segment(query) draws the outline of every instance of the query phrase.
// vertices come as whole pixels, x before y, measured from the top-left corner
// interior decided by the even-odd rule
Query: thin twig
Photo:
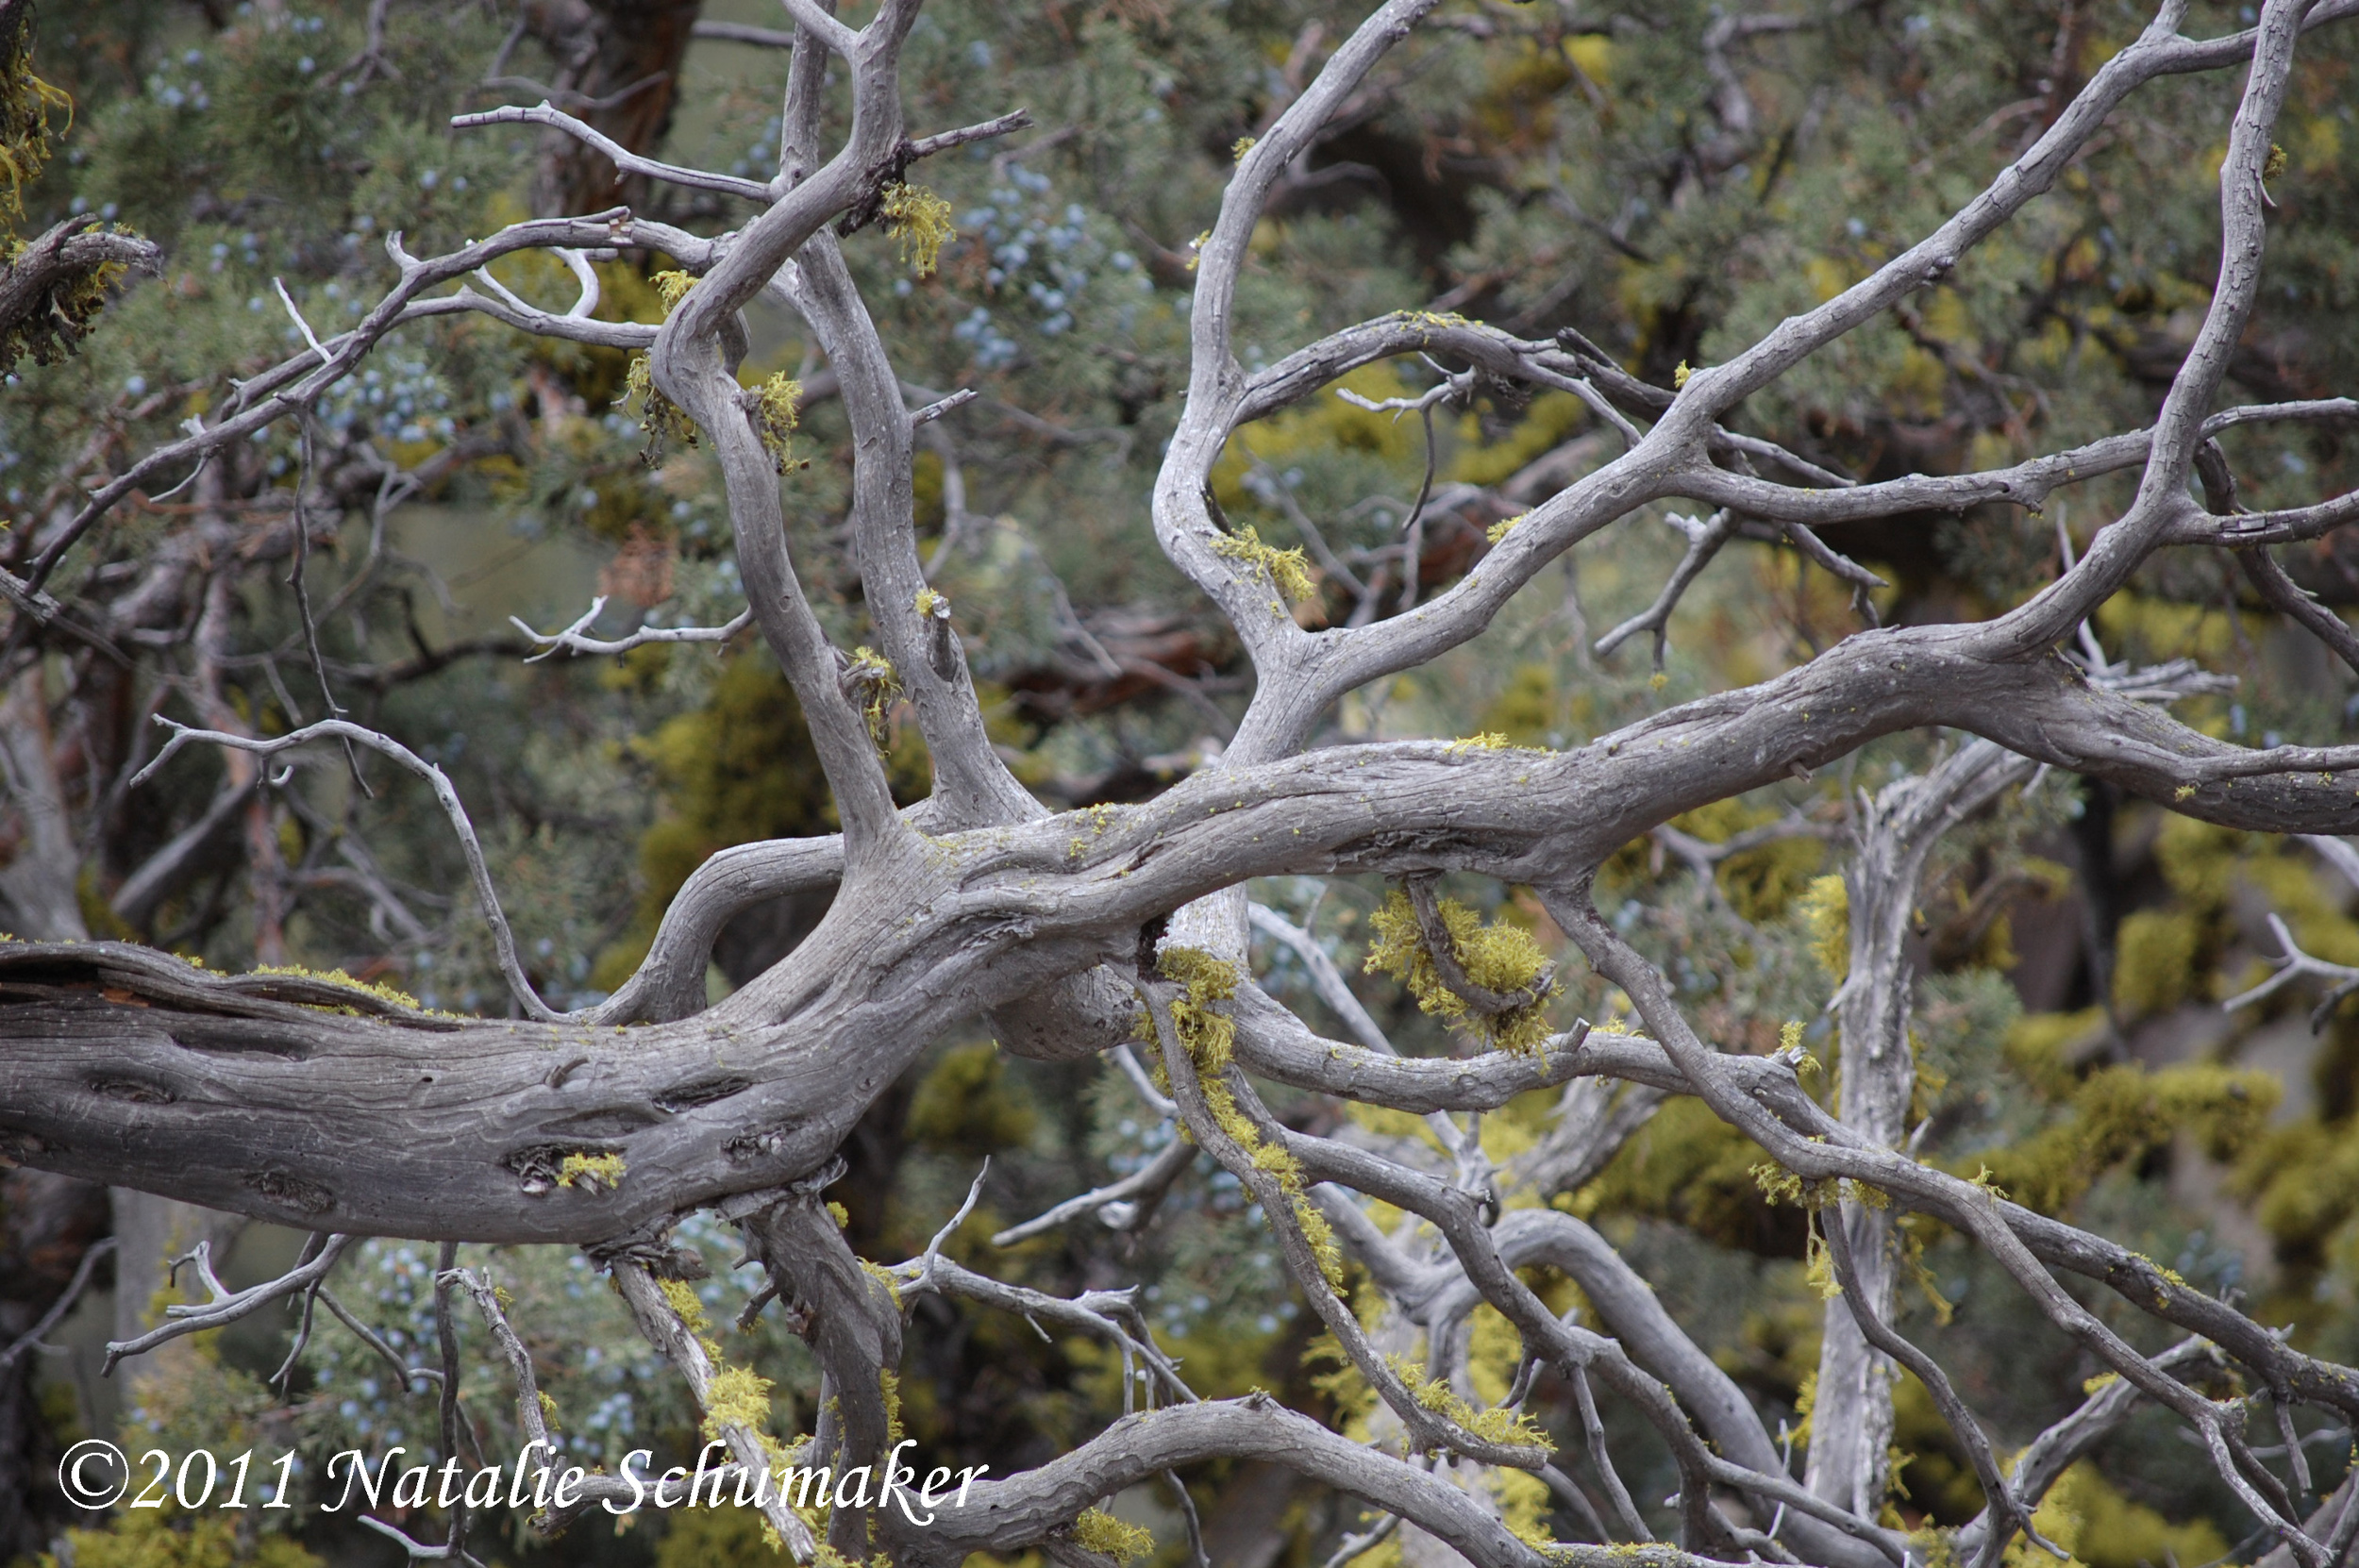
[[[547,1022],[567,1016],[549,1008],[534,990],[518,959],[513,936],[494,887],[485,857],[462,803],[444,772],[382,733],[342,720],[323,721],[281,736],[261,740],[186,726],[159,714],[154,722],[172,730],[171,740],[130,781],[134,789],[155,776],[183,745],[192,742],[216,744],[266,757],[322,739],[338,739],[380,752],[429,784],[460,842],[484,917],[492,931],[500,965],[515,998],[528,1016]]]
[[[49,1349],[41,1341],[67,1316],[83,1293],[100,1261],[113,1253],[118,1245],[115,1237],[99,1239],[85,1250],[66,1288],[37,1321],[0,1355],[0,1373],[4,1373],[28,1349]]]
[[[176,1261],[193,1263],[211,1298],[203,1304],[175,1304],[164,1307],[165,1323],[130,1340],[108,1343],[101,1375],[109,1374],[117,1362],[185,1335],[226,1326],[274,1301],[306,1289],[330,1273],[354,1238],[348,1234],[329,1235],[316,1252],[289,1272],[274,1279],[234,1293],[227,1290],[211,1271],[209,1242],[199,1242],[194,1249]]]
[[[747,608],[722,626],[641,627],[622,639],[608,641],[583,635],[608,604],[608,596],[598,595],[582,617],[557,633],[541,634],[514,615],[509,620],[537,644],[546,645],[524,660],[528,663],[545,659],[561,651],[576,655],[621,655],[643,645],[673,643],[718,643],[728,642],[746,629],[752,624],[752,610]]]

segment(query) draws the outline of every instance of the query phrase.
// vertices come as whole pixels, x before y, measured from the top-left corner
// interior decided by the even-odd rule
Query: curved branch
[[[649,355],[654,384],[696,421],[710,439],[722,468],[740,568],[756,621],[795,693],[845,828],[847,868],[856,875],[914,853],[864,721],[840,681],[841,660],[802,591],[791,558],[774,459],[749,417],[724,342],[741,310],[827,223],[869,199],[893,171],[904,126],[896,79],[899,49],[916,15],[916,0],[885,0],[867,27],[855,35],[817,6],[799,2],[792,8],[801,27],[845,58],[851,69],[853,110],[849,138],[834,157],[814,171],[818,75],[816,58],[798,47],[790,73],[785,159],[768,209],[750,222],[671,311]]]
[[[915,712],[934,773],[933,801],[944,828],[955,828],[1038,817],[1046,811],[1014,778],[988,735],[947,598],[929,589],[917,549],[914,517],[913,423],[881,339],[859,293],[835,236],[823,229],[802,247],[795,266],[784,272],[792,296],[838,375],[841,396],[854,433],[851,525],[863,591],[876,632]]]
[[[1567,1369],[1595,1370],[1617,1394],[1634,1405],[1671,1449],[1681,1475],[1681,1512],[1690,1536],[1714,1541],[1731,1528],[1708,1501],[1712,1485],[1731,1487],[1784,1504],[1872,1546],[1897,1568],[1903,1563],[1905,1539],[1813,1495],[1779,1471],[1758,1471],[1715,1453],[1698,1438],[1665,1386],[1638,1368],[1615,1342],[1560,1322],[1505,1263],[1491,1231],[1481,1223],[1481,1199],[1373,1155],[1328,1139],[1284,1132],[1283,1143],[1311,1178],[1343,1184],[1418,1214],[1441,1232],[1469,1281],[1519,1331],[1528,1354],[1544,1356]]]
[[[1594,643],[1593,651],[1601,658],[1642,630],[1652,633],[1654,667],[1662,670],[1667,644],[1667,626],[1670,616],[1687,589],[1735,533],[1739,521],[1737,514],[1724,507],[1708,519],[1698,520],[1671,515],[1666,521],[1679,527],[1688,540],[1687,550],[1649,609],[1608,631]]]
[[[520,223],[443,257],[419,261],[403,251],[399,232],[387,236],[387,250],[402,274],[397,283],[353,329],[323,342],[329,356],[325,363],[308,348],[259,375],[237,384],[229,416],[209,426],[197,423],[184,439],[152,450],[93,492],[35,559],[20,591],[34,595],[75,544],[114,506],[149,485],[159,474],[186,462],[198,461],[308,406],[350,373],[387,332],[406,322],[460,309],[507,310],[499,302],[478,295],[422,300],[425,290],[469,275],[503,255],[530,248],[602,248],[618,245],[661,250],[693,267],[708,264],[715,244],[670,226],[634,219],[625,208],[585,217]],[[647,330],[618,325],[544,316],[531,327],[606,342],[608,334]]]
[[[1193,1160],[1197,1151],[1192,1143],[1176,1136],[1168,1146],[1139,1170],[1109,1185],[1061,1202],[1034,1218],[995,1233],[991,1240],[995,1246],[1010,1246],[1054,1228],[1070,1220],[1136,1201],[1145,1205],[1168,1188]],[[1128,1229],[1129,1216],[1107,1216],[1108,1225]]]
[[[544,660],[561,651],[573,655],[622,655],[643,645],[675,643],[719,643],[728,642],[751,625],[753,611],[745,609],[721,626],[641,627],[622,639],[608,641],[583,635],[608,604],[608,596],[598,594],[583,616],[558,633],[541,634],[516,616],[510,616],[510,623],[543,649],[524,659],[528,663]]]
[[[764,1434],[741,1422],[712,1416],[715,1367],[695,1332],[684,1322],[645,1268],[636,1262],[617,1259],[610,1272],[642,1335],[681,1373],[700,1411],[705,1411],[738,1463],[752,1471],[769,1472],[772,1462]],[[773,1492],[765,1488],[761,1512],[798,1563],[810,1563],[817,1555],[817,1543],[808,1526],[789,1504],[782,1487]],[[529,1388],[529,1363],[519,1345],[510,1355],[519,1365],[520,1389]],[[488,1292],[470,1277],[469,1286],[489,1315],[497,1303],[487,1301]],[[535,1411],[527,1414],[527,1435],[546,1442]]]
[[[484,856],[468,814],[445,774],[390,737],[343,720],[325,720],[278,737],[261,740],[184,726],[159,714],[153,721],[174,732],[164,747],[129,782],[136,789],[159,772],[186,743],[211,743],[264,757],[326,738],[366,747],[387,757],[429,785],[462,847],[482,913],[490,926],[500,968],[516,1001],[528,1016],[545,1021],[566,1017],[543,1002],[524,971]]]
[[[2334,612],[2303,592],[2262,545],[2235,551],[2240,567],[2267,603],[2306,629],[2354,671],[2359,673],[2359,636]],[[2355,504],[2352,515],[2359,518],[2359,504]]]
[[[1978,1568],[1991,1568],[2018,1531],[2063,1561],[2068,1556],[2046,1541],[2033,1526],[2030,1508],[2013,1493],[2000,1472],[1987,1434],[1937,1362],[1884,1323],[1866,1297],[1851,1251],[1847,1226],[1839,1223],[1820,1226],[1844,1303],[1867,1342],[1915,1375],[1927,1390],[1944,1420],[1966,1451],[1984,1496],[1992,1523],[1978,1558]]]
[[[2142,1397],[2135,1386],[2116,1377],[2089,1396],[2067,1416],[2042,1431],[2016,1460],[2008,1476],[2008,1488],[2020,1508],[2033,1510],[2070,1466],[2125,1424]],[[1962,1558],[1972,1559],[1982,1554],[1992,1519],[1987,1509],[1959,1529],[1951,1547]],[[2184,1341],[2153,1359],[2158,1368],[2172,1369],[2215,1354],[2200,1338]]]
[[[237,1292],[229,1292],[211,1272],[209,1242],[199,1242],[193,1251],[175,1262],[193,1263],[211,1298],[204,1304],[175,1304],[164,1307],[165,1323],[128,1341],[109,1342],[101,1374],[110,1374],[117,1361],[142,1354],[170,1341],[234,1322],[268,1304],[305,1290],[326,1278],[356,1238],[348,1233],[326,1236],[296,1267],[277,1277]]]
[[[2198,509],[2186,493],[2206,414],[2255,305],[2266,235],[2265,170],[2300,32],[2335,8],[2311,0],[2266,0],[2254,35],[2251,68],[2233,123],[2225,159],[2219,172],[2222,261],[2201,325],[2165,398],[2135,499],[2120,520],[2099,532],[2081,561],[2031,601],[1983,627],[1979,644],[1996,657],[2022,657],[2055,643],[2126,583],[2141,562]],[[2099,79],[2145,48],[2157,29],[2100,70]],[[2359,514],[2359,496],[2347,497]]]
[[[117,1239],[106,1236],[86,1248],[67,1286],[35,1323],[0,1353],[0,1373],[5,1373],[26,1350],[50,1348],[42,1343],[43,1337],[64,1320],[87,1287],[99,1262],[115,1252]]]
[[[1160,1474],[1214,1457],[1258,1459],[1280,1464],[1401,1516],[1482,1568],[1721,1568],[1719,1560],[1668,1548],[1602,1548],[1557,1544],[1544,1553],[1521,1541],[1464,1492],[1383,1452],[1347,1440],[1261,1393],[1240,1399],[1177,1406],[1123,1419],[1090,1442],[1048,1463],[1006,1480],[978,1480],[964,1508],[942,1510],[933,1525],[921,1528],[897,1520],[888,1532],[897,1550],[925,1564],[956,1563],[962,1554],[978,1550],[1008,1551],[1038,1543],[1098,1500]]]
[[[2320,1563],[2319,1546],[2303,1535],[2280,1485],[2250,1458],[2241,1437],[2239,1410],[2217,1406],[2141,1356],[2055,1282],[2030,1243],[2032,1215],[1996,1201],[1978,1187],[1863,1141],[1799,1093],[1776,1111],[1744,1094],[1718,1071],[1719,1061],[1690,1030],[1659,972],[1630,947],[1581,896],[1578,904],[1544,892],[1553,914],[1602,976],[1622,987],[1710,1107],[1807,1184],[1843,1176],[1868,1183],[1959,1227],[1982,1245],[2056,1326],[2096,1353],[2105,1363],[2197,1429],[2218,1475],[2254,1514],[2289,1543],[2309,1568]],[[2172,1296],[2159,1291],[2137,1304],[2177,1322]],[[1781,1117],[1816,1123],[1826,1130],[1806,1136]],[[2338,1392],[2348,1398],[2357,1378],[2344,1373]],[[2056,1226],[2075,1239],[2085,1236],[2068,1226]]]
[[[589,146],[615,164],[625,175],[640,176],[687,188],[707,191],[761,203],[772,201],[776,193],[767,183],[665,163],[635,154],[577,118],[559,110],[545,100],[530,108],[509,106],[454,116],[449,123],[451,129],[460,130],[500,125],[531,124],[555,128]]]
[[[1476,1013],[1494,1017],[1536,1006],[1554,992],[1554,965],[1544,963],[1529,984],[1512,993],[1500,993],[1481,985],[1467,975],[1457,956],[1456,941],[1443,916],[1433,890],[1436,878],[1431,873],[1404,877],[1403,884],[1415,915],[1421,936],[1441,983]]]

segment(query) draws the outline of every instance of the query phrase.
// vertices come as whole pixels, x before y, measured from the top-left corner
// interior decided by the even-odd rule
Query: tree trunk
[[[552,102],[635,154],[659,149],[670,126],[678,99],[680,68],[702,0],[534,0],[525,8],[525,25],[560,62]],[[610,158],[552,129],[544,135],[535,170],[532,199],[536,215],[589,214],[618,205],[644,208],[649,197],[646,180],[621,175]]]

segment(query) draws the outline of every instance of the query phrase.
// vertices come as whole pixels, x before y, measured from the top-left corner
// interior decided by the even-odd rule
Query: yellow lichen
[[[1245,157],[1257,143],[1258,139],[1249,135],[1241,137],[1231,145],[1232,160],[1241,162]]]
[[[1529,513],[1518,513],[1493,523],[1486,531],[1486,540],[1493,545],[1497,545],[1527,517]]]
[[[318,970],[300,965],[286,964],[282,965],[259,965],[247,973],[259,976],[281,976],[306,978],[363,992],[383,1000],[414,1011],[427,1011],[414,997],[388,984],[358,979],[342,969]]]
[[[801,383],[782,373],[774,374],[754,389],[747,407],[759,437],[779,475],[798,466],[792,456],[792,436],[797,426],[803,392]]]
[[[862,705],[862,709],[873,742],[881,748],[886,742],[886,707],[898,689],[897,674],[890,660],[864,644],[854,649],[847,674],[853,682],[865,687],[868,693]]]
[[[653,385],[650,357],[644,352],[633,355],[626,372],[624,403],[638,403],[641,428],[650,439],[642,459],[651,466],[661,460],[667,446],[674,444],[693,448],[698,444],[699,432],[687,412]]]
[[[1371,925],[1378,941],[1369,949],[1364,971],[1385,974],[1406,985],[1422,1010],[1465,1028],[1497,1048],[1528,1053],[1539,1052],[1550,1033],[1544,1002],[1554,990],[1552,982],[1531,1003],[1496,1015],[1477,1013],[1443,982],[1408,898],[1396,891],[1374,914]],[[1501,920],[1485,926],[1475,911],[1450,898],[1438,901],[1441,919],[1451,940],[1459,966],[1475,984],[1495,993],[1513,993],[1531,990],[1540,983],[1547,961],[1529,931]]]
[[[701,1299],[690,1284],[679,1279],[661,1279],[657,1281],[658,1290],[673,1311],[689,1329],[691,1333],[702,1339],[710,1329]]]
[[[1445,747],[1445,755],[1455,756],[1477,750],[1512,749],[1506,736],[1501,732],[1486,731],[1453,741]]]
[[[1247,525],[1240,534],[1216,536],[1211,545],[1216,554],[1258,565],[1267,572],[1273,583],[1288,599],[1299,603],[1312,600],[1317,592],[1305,554],[1300,548],[1280,550],[1262,542],[1253,526]]]
[[[921,618],[931,618],[937,607],[945,602],[942,596],[930,586],[920,588],[915,594],[912,607],[915,613]]]
[[[1842,1286],[1834,1276],[1830,1250],[1817,1225],[1814,1222],[1807,1230],[1805,1282],[1814,1289],[1822,1300],[1831,1301],[1843,1294]]]
[[[1783,1202],[1807,1208],[1815,1207],[1817,1201],[1815,1187],[1775,1160],[1754,1164],[1750,1169],[1755,1183],[1766,1200],[1772,1204]]]
[[[577,1152],[565,1156],[560,1166],[559,1185],[569,1188],[577,1187],[588,1193],[617,1190],[626,1172],[625,1159],[617,1153],[591,1154]]]
[[[871,1259],[859,1259],[859,1262],[863,1270],[883,1288],[897,1309],[900,1302],[899,1280],[887,1267]]]
[[[1329,1223],[1305,1193],[1299,1166],[1286,1151],[1264,1143],[1256,1127],[1237,1105],[1224,1074],[1234,1057],[1235,1023],[1218,1005],[1234,999],[1239,976],[1233,965],[1199,949],[1170,945],[1158,956],[1162,973],[1183,985],[1183,994],[1172,1003],[1173,1025],[1198,1073],[1200,1090],[1215,1126],[1246,1154],[1254,1168],[1278,1184],[1319,1271],[1330,1287],[1340,1290],[1344,1277],[1342,1257]]]
[[[899,256],[921,278],[934,274],[943,246],[956,237],[951,203],[925,187],[896,181],[883,189],[881,204],[884,233],[899,242]]]
[[[1412,1362],[1397,1355],[1387,1355],[1386,1363],[1418,1406],[1440,1415],[1483,1441],[1502,1444],[1547,1445],[1550,1441],[1545,1431],[1528,1416],[1498,1406],[1478,1411],[1442,1379],[1429,1377]]]
[[[1683,359],[1676,367],[1673,374],[1673,383],[1675,390],[1683,390],[1694,373]]]
[[[1101,1509],[1090,1508],[1078,1516],[1072,1527],[1075,1543],[1087,1549],[1109,1557],[1125,1565],[1154,1551],[1155,1543],[1151,1530],[1127,1524]]]
[[[1402,309],[1392,312],[1394,319],[1429,327],[1455,327],[1468,325],[1467,317],[1456,312],[1439,312],[1428,309]]]
[[[717,1362],[708,1388],[705,1417],[700,1429],[708,1441],[724,1441],[724,1428],[735,1426],[759,1434],[767,1423],[771,1411],[769,1393],[772,1382],[745,1367]]]

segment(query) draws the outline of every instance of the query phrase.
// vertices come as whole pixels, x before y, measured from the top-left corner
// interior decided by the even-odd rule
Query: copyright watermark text
[[[766,1505],[776,1498],[797,1508],[899,1509],[912,1525],[930,1526],[944,1508],[964,1508],[970,1488],[991,1466],[932,1467],[921,1482],[917,1468],[901,1461],[913,1440],[902,1440],[880,1466],[781,1466],[774,1472],[730,1463],[724,1443],[708,1443],[694,1465],[656,1469],[652,1449],[632,1449],[614,1476],[562,1462],[562,1456],[537,1440],[527,1444],[512,1465],[400,1464],[408,1450],[396,1445],[374,1462],[357,1448],[340,1451],[326,1460],[320,1508],[329,1513],[359,1506],[572,1509],[595,1491],[599,1507],[619,1517],[641,1510]],[[293,1509],[288,1493],[299,1460],[291,1451],[259,1467],[250,1449],[224,1461],[201,1447],[175,1459],[163,1449],[148,1449],[135,1460],[112,1443],[92,1438],[73,1445],[59,1463],[59,1483],[72,1504],[93,1511],[123,1503],[131,1508]]]

